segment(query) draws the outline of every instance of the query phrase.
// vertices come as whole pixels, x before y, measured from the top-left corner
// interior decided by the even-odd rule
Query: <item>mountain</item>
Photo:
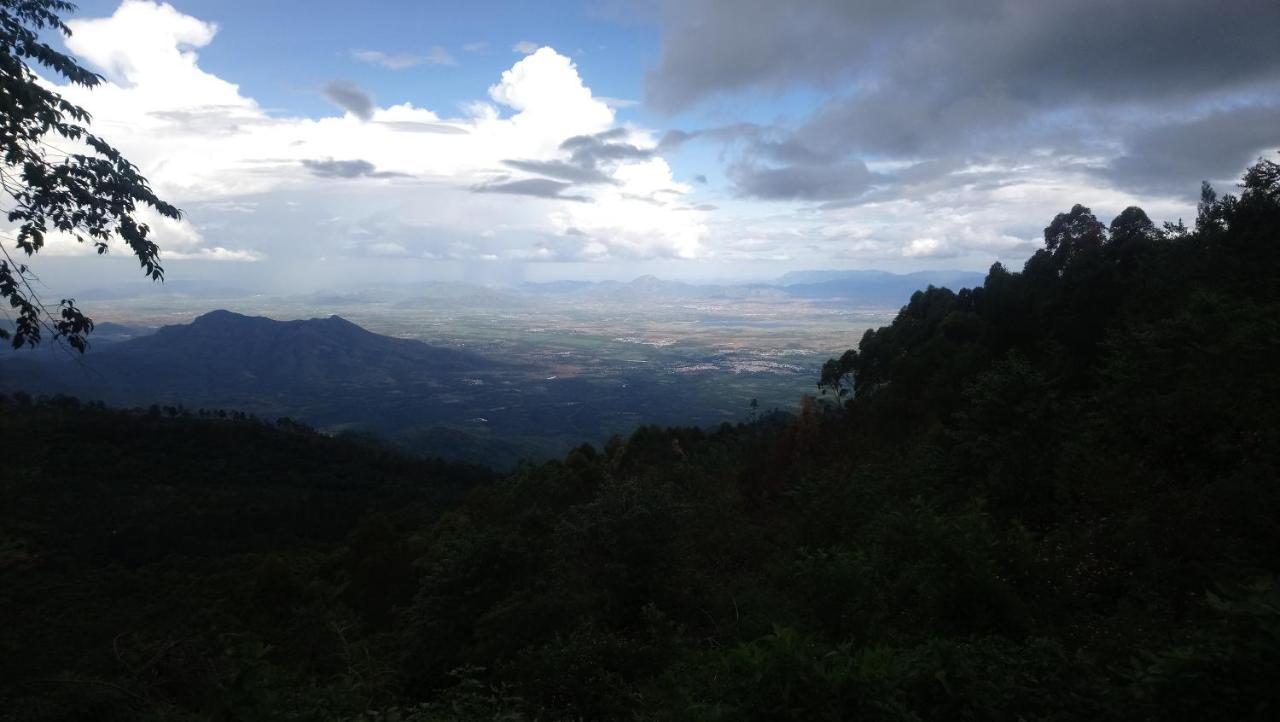
[[[104,346],[83,357],[69,358],[67,354],[37,353],[4,361],[0,389],[33,393],[63,393],[128,405],[167,403],[246,410],[258,413],[296,415],[315,423],[347,423],[378,420],[365,410],[406,398],[423,407],[466,375],[494,370],[500,365],[476,354],[372,333],[336,315],[321,319],[282,321],[219,310],[202,315],[189,324],[162,327],[155,333]]]
[[[773,283],[783,286],[790,286],[833,282],[866,283],[881,283],[895,279],[913,279],[913,282],[951,287],[980,285],[984,277],[982,273],[959,271],[929,270],[902,274],[878,270],[805,270],[789,272],[777,278]]]
[[[904,274],[867,270],[845,271],[804,271],[785,274],[776,281],[789,295],[800,298],[838,300],[851,305],[893,307],[899,306],[915,292],[933,286],[957,289],[981,285],[985,274],[959,271],[926,271]]]
[[[590,297],[599,300],[628,303],[646,303],[689,299],[705,297],[713,294],[718,288],[662,279],[650,275],[644,275],[627,282],[608,281],[597,283],[585,293]]]
[[[398,384],[411,383],[430,373],[464,371],[494,366],[490,361],[474,354],[376,334],[335,315],[322,319],[278,321],[263,317],[250,317],[219,309],[199,317],[189,325],[164,327],[155,334],[111,349],[108,358],[123,358],[155,374],[156,379],[174,379],[172,368],[180,367],[183,378],[194,374],[210,385],[224,384],[233,378],[252,384],[271,387],[316,384],[343,385]]]

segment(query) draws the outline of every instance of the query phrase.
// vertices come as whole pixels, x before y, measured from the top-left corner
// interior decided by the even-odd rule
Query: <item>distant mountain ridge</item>
[[[105,346],[72,364],[16,358],[8,364],[4,386],[15,387],[14,379],[34,380],[35,391],[82,393],[128,403],[171,397],[199,400],[248,398],[299,390],[317,393],[340,388],[411,387],[433,382],[438,375],[493,368],[497,364],[476,354],[373,333],[336,315],[321,319],[282,321],[218,310],[199,316],[189,324],[166,326],[156,332]],[[32,382],[20,386],[30,389]]]
[[[476,354],[373,333],[337,315],[317,319],[282,321],[218,310],[197,317],[191,324],[165,327],[153,334],[110,349],[110,355],[153,366],[153,371],[163,377],[166,368],[180,362],[187,370],[194,366],[213,380],[238,376],[266,385],[351,384],[397,384],[410,382],[426,374],[493,367],[493,363]]]
[[[877,270],[811,270],[789,272],[777,278],[773,283],[782,286],[836,282],[882,282],[892,279],[910,280],[939,286],[943,285],[950,286],[958,283],[967,285],[980,284],[985,277],[985,273],[962,271],[920,271],[901,274]]]
[[[950,288],[954,290],[981,285],[985,277],[982,273],[955,271],[925,271],[906,274],[899,274],[870,270],[847,271],[807,271],[787,273],[776,281],[789,296],[810,299],[838,299],[848,304],[871,306],[900,306],[916,291],[932,286]]]

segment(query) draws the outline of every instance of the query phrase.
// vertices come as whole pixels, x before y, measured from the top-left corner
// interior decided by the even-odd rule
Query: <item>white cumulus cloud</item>
[[[110,17],[73,20],[69,49],[105,74],[109,81],[91,90],[66,85],[58,90],[93,113],[95,130],[136,162],[160,195],[191,212],[178,224],[156,222],[155,233],[167,259],[260,260],[284,264],[356,254],[422,258],[540,260],[687,257],[699,255],[706,224],[678,198],[690,189],[676,182],[668,164],[655,154],[614,159],[600,167],[609,182],[567,189],[562,198],[474,191],[541,177],[509,166],[510,160],[555,162],[563,158],[565,140],[620,129],[613,107],[585,86],[573,61],[549,47],[533,47],[458,118],[405,102],[371,106],[370,111],[313,118],[271,115],[234,83],[201,68],[198,50],[217,41],[217,26],[151,0],[125,0]],[[362,50],[358,60],[403,66],[406,58]],[[631,142],[654,148],[651,132],[621,129]],[[453,59],[441,48],[424,60],[445,65]]]

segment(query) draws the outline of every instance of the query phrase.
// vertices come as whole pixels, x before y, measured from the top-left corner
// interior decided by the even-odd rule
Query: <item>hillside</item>
[[[149,334],[110,344],[59,372],[64,384],[89,390],[100,390],[112,397],[139,404],[152,396],[197,399],[245,394],[261,395],[311,387],[367,387],[415,385],[434,375],[494,368],[495,363],[478,355],[375,334],[337,316],[321,319],[280,321],[218,310],[202,315],[189,324],[167,326]]]
[[[1045,245],[1018,271],[995,265],[979,287],[957,291],[933,287],[913,294],[891,324],[871,332],[822,370],[823,399],[808,399],[799,415],[713,429],[651,427],[481,485],[455,505],[405,504],[373,480],[401,478],[382,463],[331,463],[365,453],[305,435],[314,450],[273,435],[270,450],[221,436],[237,426],[85,411],[5,407],[6,438],[33,438],[13,459],[22,507],[3,511],[7,578],[0,604],[5,619],[0,692],[13,719],[620,720],[1066,720],[1268,720],[1280,713],[1280,527],[1280,371],[1280,165],[1262,160],[1247,173],[1239,195],[1205,196],[1194,229],[1156,225],[1132,207],[1106,226],[1081,205],[1059,215],[1044,230]],[[237,487],[240,502],[278,498],[255,474],[276,468],[301,495],[339,483],[347,516],[322,534],[296,529],[267,542],[243,542],[224,558],[205,541],[230,529],[241,539],[278,523],[248,515],[245,524],[194,524],[227,477],[251,480]],[[155,540],[181,539],[170,557],[123,557],[62,541],[68,527],[100,539],[172,526]],[[221,474],[208,460],[256,459]],[[313,519],[310,504],[298,499],[293,522]],[[158,469],[139,485],[135,465]],[[130,517],[111,505],[119,487]]]
[[[106,680],[121,672],[158,681],[223,664],[227,644],[252,655],[253,640],[277,633],[292,639],[288,619],[262,605],[263,597],[294,588],[293,574],[345,577],[346,544],[373,520],[387,524],[430,519],[472,487],[492,478],[485,469],[407,458],[376,447],[320,436],[288,421],[273,425],[244,419],[118,412],[62,398],[42,403],[0,396],[0,432],[9,439],[27,436],[20,454],[7,453],[0,485],[0,615],[6,620],[0,639],[0,699],[5,700],[0,719],[138,719],[138,698]],[[163,650],[150,667],[133,657]],[[155,689],[157,704],[173,691]],[[394,597],[383,597],[370,603],[392,605]]]
[[[125,407],[158,405],[242,410],[270,418],[287,415],[330,430],[350,429],[385,433],[458,421],[475,415],[445,403],[447,397],[487,374],[513,374],[511,366],[476,354],[373,333],[337,316],[320,319],[281,321],[214,310],[187,324],[167,326],[152,333],[98,345],[82,358],[62,353],[55,347],[0,356],[0,391],[69,395]],[[490,443],[489,451],[506,452],[502,444]],[[448,449],[423,449],[430,456]],[[483,450],[471,458],[484,459]]]

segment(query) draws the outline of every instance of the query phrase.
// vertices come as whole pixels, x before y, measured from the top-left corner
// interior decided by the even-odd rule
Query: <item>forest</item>
[[[1081,205],[1052,219],[1040,248],[1019,271],[994,265],[979,288],[917,291],[893,320],[826,365],[800,411],[712,429],[652,427],[499,477],[481,468],[410,459],[361,439],[329,438],[297,424],[166,409],[115,410],[64,398],[5,397],[0,414],[6,449],[0,483],[0,718],[18,720],[838,720],[1274,719],[1280,712],[1280,528],[1280,406],[1280,165],[1263,158],[1247,171],[1237,192],[1218,197],[1206,183],[1194,226],[1155,223],[1132,207],[1106,225]]]

